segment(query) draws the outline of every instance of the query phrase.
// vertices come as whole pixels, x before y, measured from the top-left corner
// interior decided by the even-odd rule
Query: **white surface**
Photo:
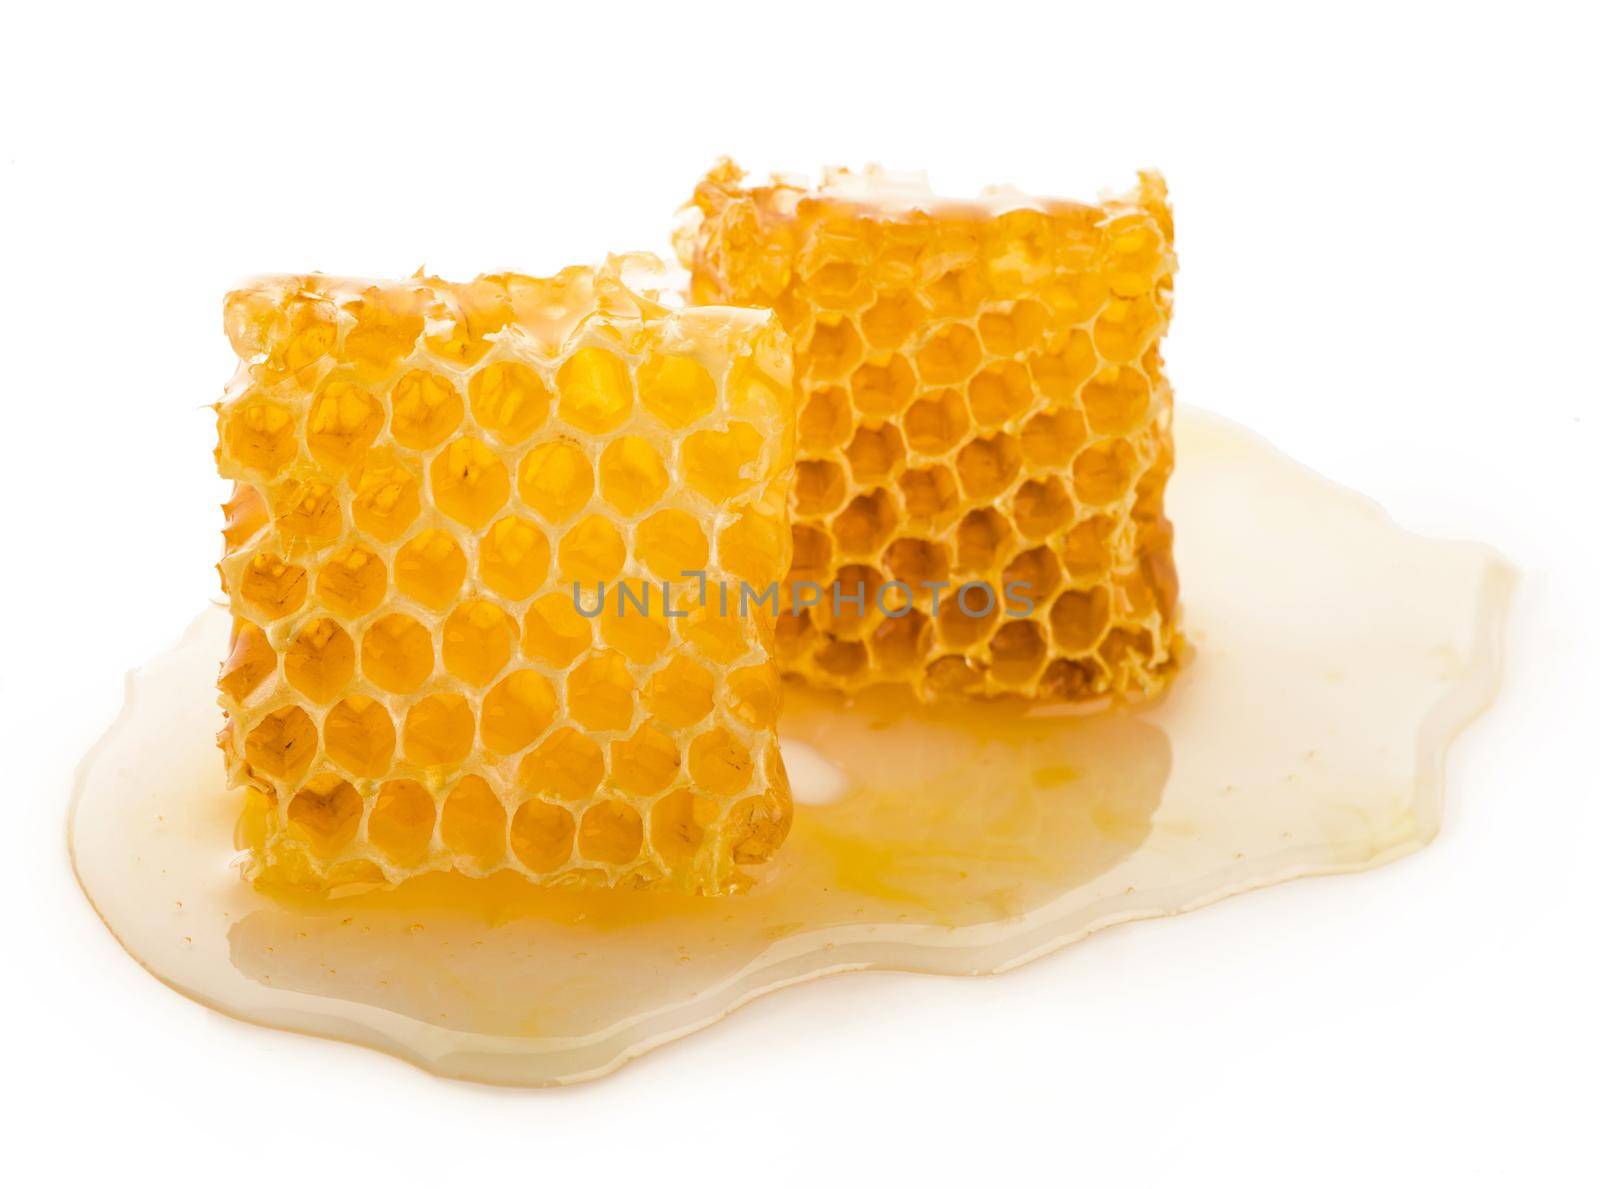
[[[0,473],[0,743],[11,793],[4,863],[7,1076],[20,1095],[9,1159],[48,1177],[146,1172],[179,1184],[443,1177],[796,1183],[895,1174],[971,1183],[1042,1168],[1083,1184],[1593,1183],[1595,900],[1596,438],[1595,36],[1572,7],[1529,3],[1476,16],[1471,6],[1228,9],[1210,6],[746,4],[480,9],[457,5],[29,6],[8,17],[0,64],[5,447]],[[218,301],[235,278],[263,270],[468,273],[508,265],[538,270],[664,239],[674,208],[719,152],[766,169],[881,160],[953,191],[995,181],[1070,194],[1123,185],[1145,163],[1165,169],[1176,201],[1182,266],[1169,367],[1181,397],[1246,422],[1304,461],[1382,501],[1409,528],[1495,542],[1521,567],[1503,701],[1454,751],[1444,835],[1422,854],[1375,873],[1292,885],[1096,939],[997,981],[864,974],[771,999],[602,1083],[558,1093],[495,1092],[436,1081],[380,1055],[237,1025],[176,996],[129,963],[70,882],[62,821],[70,767],[117,710],[122,671],[167,645],[213,586],[217,517],[208,404],[231,370]]]

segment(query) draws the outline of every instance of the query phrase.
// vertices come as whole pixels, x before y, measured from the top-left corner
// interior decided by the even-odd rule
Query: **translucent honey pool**
[[[215,673],[229,630],[224,610],[205,611],[178,645],[130,676],[125,710],[80,768],[69,824],[73,859],[81,885],[108,926],[138,962],[181,993],[242,1020],[368,1045],[443,1075],[522,1086],[588,1080],[718,1019],[758,995],[832,973],[873,968],[970,975],[1010,970],[1112,924],[1175,913],[1294,877],[1368,869],[1421,848],[1438,832],[1447,745],[1494,698],[1512,570],[1484,545],[1424,539],[1397,528],[1377,506],[1293,463],[1246,429],[1187,408],[1177,418],[1179,464],[1169,492],[1192,660],[1159,703],[1087,715],[1017,702],[925,709],[883,692],[854,700],[789,687],[781,732],[798,803],[792,836],[750,894],[720,898],[537,889],[513,879],[426,875],[393,891],[319,902],[266,897],[240,880],[232,838],[236,812],[215,746]]]

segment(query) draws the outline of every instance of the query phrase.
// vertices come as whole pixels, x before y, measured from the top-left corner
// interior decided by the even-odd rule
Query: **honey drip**
[[[132,676],[125,712],[81,768],[71,821],[74,862],[88,896],[132,956],[179,991],[241,1019],[371,1045],[444,1075],[526,1086],[584,1080],[711,1022],[759,994],[830,973],[870,968],[967,975],[1007,970],[1112,924],[1177,912],[1293,877],[1371,868],[1422,847],[1439,828],[1444,753],[1451,739],[1493,699],[1511,571],[1486,547],[1408,535],[1369,502],[1299,467],[1244,430],[1206,414],[1181,410],[1171,503],[1193,655],[1165,697],[1153,705],[1088,714],[1018,701],[927,708],[886,690],[853,699],[789,687],[780,729],[798,803],[792,836],[748,894],[723,897],[534,888],[509,873],[478,881],[430,873],[390,891],[329,900],[263,895],[240,880],[231,836],[237,814],[210,742],[217,722],[211,681],[229,629],[223,610],[206,611],[179,645]]]

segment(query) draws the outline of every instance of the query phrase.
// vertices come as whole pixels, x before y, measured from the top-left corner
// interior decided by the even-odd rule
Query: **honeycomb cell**
[[[523,621],[522,646],[524,653],[532,659],[543,662],[557,669],[566,669],[574,660],[591,646],[593,636],[591,622],[580,613],[569,593],[552,593],[536,600],[529,609]]]
[[[410,450],[427,451],[443,443],[460,425],[463,419],[464,403],[455,385],[443,375],[419,369],[407,372],[396,382],[390,394],[390,431],[396,442]]]
[[[911,448],[924,455],[937,456],[948,453],[964,440],[970,427],[970,417],[967,406],[957,391],[952,389],[940,389],[917,401],[907,409],[904,419],[905,438]]]
[[[518,807],[512,819],[510,833],[512,849],[518,860],[535,873],[546,873],[556,871],[568,863],[572,851],[575,829],[573,818],[565,808],[534,797]]]
[[[807,363],[806,374],[811,378],[826,380],[844,379],[861,360],[863,346],[860,337],[853,324],[847,319],[834,318],[830,320],[819,319],[815,325],[804,353]]]
[[[322,855],[336,855],[353,839],[360,824],[362,805],[360,796],[348,782],[330,774],[325,774],[315,778],[294,795],[289,804],[287,814],[291,832],[302,840],[315,852]]]
[[[1113,667],[1121,666],[1130,654],[1141,654],[1149,649],[1149,641],[1140,638],[1144,633],[1131,631],[1121,627],[1114,627],[1108,631],[1102,642],[1100,656],[1106,664]]]
[[[1041,695],[1060,700],[1079,700],[1093,696],[1096,690],[1103,682],[1099,667],[1092,663],[1071,660],[1060,658],[1049,663],[1040,682]]]
[[[824,264],[807,278],[809,291],[818,304],[824,308],[849,309],[857,307],[869,297],[870,289],[866,286],[862,268],[854,262],[835,260]]]
[[[724,384],[724,402],[729,416],[771,422],[778,413],[773,431],[787,440],[794,401],[790,378],[792,374],[792,354],[786,347],[776,352],[769,349],[775,342],[747,355],[735,356],[730,364]]]
[[[997,434],[991,437],[974,439],[961,448],[956,457],[956,467],[963,491],[968,499],[975,501],[991,500],[1005,492],[1016,478],[1021,462],[1020,446],[1014,438],[1005,434]]]
[[[517,771],[517,784],[524,792],[570,801],[580,801],[593,795],[605,774],[605,760],[600,745],[588,735],[571,727],[559,727],[522,759]]]
[[[623,801],[605,799],[586,810],[578,829],[578,848],[581,855],[590,861],[616,865],[629,863],[637,858],[643,839],[643,823],[637,811]]]
[[[559,569],[564,580],[588,585],[611,581],[619,575],[626,560],[627,553],[626,544],[616,524],[606,516],[593,514],[579,521],[562,536],[557,551]]]
[[[836,509],[843,503],[847,490],[847,481],[843,468],[833,460],[819,459],[797,464],[793,500],[796,513],[805,516],[824,515]]]
[[[480,580],[493,592],[513,601],[520,601],[530,597],[543,584],[548,573],[551,558],[548,539],[536,524],[521,517],[509,516],[494,523],[480,541],[478,552],[478,571]]]
[[[1111,363],[1133,363],[1164,330],[1164,315],[1154,300],[1147,295],[1130,299],[1113,298],[1105,305],[1095,323],[1094,344],[1101,358]]]
[[[1085,332],[1075,329],[1057,346],[1032,357],[1029,366],[1034,383],[1041,394],[1050,401],[1057,404],[1073,400],[1082,384],[1094,373],[1098,362],[1094,346]]]
[[[921,592],[926,585],[948,582],[950,574],[949,548],[941,542],[917,538],[901,538],[890,544],[884,553],[884,562],[892,578],[910,585],[914,592]]]
[[[755,590],[755,598],[771,584],[778,582],[788,568],[791,540],[788,518],[779,511],[765,512],[754,506],[748,506],[718,535],[717,546],[720,563],[732,575]]]
[[[1046,662],[1049,649],[1043,634],[1036,621],[1029,619],[1017,619],[1002,624],[995,632],[989,643],[991,658],[990,673],[999,681],[1007,685],[1026,688],[1034,682]]]
[[[625,659],[620,653],[600,650],[574,667],[566,679],[566,705],[569,714],[584,728],[595,731],[620,730],[627,728],[633,717],[635,697],[633,680]]]
[[[330,759],[351,775],[357,777],[380,777],[387,774],[393,762],[396,745],[396,733],[393,721],[384,705],[372,698],[353,693],[331,708],[323,721],[323,744]]]
[[[381,542],[397,540],[421,513],[421,486],[417,477],[387,451],[376,450],[369,453],[355,472],[352,482],[352,515],[357,527]]]
[[[982,349],[977,336],[970,327],[961,322],[942,327],[930,334],[916,354],[915,360],[918,374],[923,383],[936,386],[961,383],[967,380],[977,368],[982,358]]]
[[[1035,400],[1030,374],[1021,364],[1011,361],[986,366],[968,384],[968,399],[973,418],[980,426],[993,427],[1005,425],[1017,419],[1030,409]]]
[[[1073,507],[1065,486],[1059,478],[1053,475],[1041,480],[1029,480],[1020,485],[1012,501],[1012,517],[1022,538],[1033,540],[1044,539],[1071,526]]]
[[[1005,296],[1036,290],[1052,274],[1053,256],[1048,216],[1042,212],[1023,208],[1006,211],[986,227],[988,279],[998,293]]]
[[[406,714],[402,735],[405,756],[410,763],[425,767],[438,767],[458,764],[465,760],[472,749],[475,727],[472,710],[464,696],[452,693],[441,693],[425,697],[416,702]]]
[[[1072,466],[1073,490],[1082,502],[1089,505],[1108,505],[1122,500],[1129,492],[1135,476],[1137,458],[1132,447],[1121,438],[1092,443],[1078,454]]]
[[[266,501],[257,487],[248,484],[235,483],[233,492],[223,509],[225,515],[224,540],[225,547],[230,551],[238,550],[254,539],[257,533],[271,521]]]
[[[911,291],[881,291],[875,302],[862,313],[860,320],[862,332],[867,342],[874,348],[890,350],[901,346],[922,323],[926,316],[926,309]]]
[[[776,316],[757,309],[671,308],[623,283],[649,262],[635,256],[545,279],[502,274],[458,285],[425,276],[380,283],[319,276],[267,278],[228,298],[224,321],[240,363],[217,412],[217,469],[230,484],[220,570],[235,626],[219,675],[229,785],[248,807],[249,878],[345,894],[451,869],[476,877],[509,870],[537,884],[718,893],[749,884],[742,865],[763,859],[788,824],[788,796],[775,756],[775,598],[740,606],[739,582],[772,584],[790,562],[788,506],[795,436],[791,346]],[[761,762],[733,800],[688,785],[687,746],[706,730],[720,730]],[[656,805],[685,790],[672,858],[643,839]],[[857,431],[843,377],[837,387],[840,447]],[[861,308],[872,304],[866,255],[854,270]],[[1141,518],[1153,533],[1160,508],[1141,496]]]
[[[880,488],[855,498],[832,522],[831,531],[841,554],[860,556],[873,556],[885,544],[896,528],[898,516],[894,501],[888,491]]]
[[[297,780],[307,769],[314,758],[317,746],[317,734],[315,726],[305,711],[298,706],[290,705],[268,713],[250,731],[245,740],[244,757],[251,767],[266,775],[289,781]]]
[[[434,303],[428,309],[424,343],[429,352],[459,367],[475,366],[493,346],[488,337],[502,331],[513,314],[504,278],[481,277],[476,280],[459,286],[449,286],[432,279]]]
[[[767,662],[738,668],[727,675],[727,690],[731,699],[729,709],[733,717],[756,731],[776,728],[781,701],[781,687],[776,667]]]
[[[669,480],[666,468],[657,452],[646,439],[638,436],[626,436],[615,439],[607,445],[601,456],[599,466],[599,483],[602,497],[626,517],[639,516],[658,502],[666,491]]]
[[[350,619],[360,618],[376,609],[382,601],[387,589],[387,570],[381,558],[363,546],[352,544],[337,551],[323,565],[318,574],[315,595],[321,604],[335,614]]]
[[[870,566],[855,564],[842,566],[812,614],[813,622],[838,638],[858,638],[875,619],[877,600],[883,581],[881,574]]]
[[[749,751],[737,737],[726,729],[715,727],[695,736],[688,748],[687,765],[691,779],[700,791],[716,796],[728,796],[741,792],[750,782],[753,772],[753,762]]]
[[[1010,561],[1002,573],[1001,588],[1003,598],[1008,607],[1021,610],[1025,614],[1042,613],[1049,599],[1060,586],[1062,580],[1061,567],[1055,555],[1048,547],[1040,546],[1020,553]]]
[[[745,422],[734,422],[725,430],[700,430],[686,436],[681,447],[681,459],[687,481],[696,492],[715,502],[726,502],[746,492],[757,477],[753,473],[763,445],[762,435],[755,426]]]
[[[1113,220],[1106,229],[1108,263],[1107,278],[1112,293],[1118,297],[1131,298],[1148,292],[1161,269],[1164,244],[1160,228],[1147,217],[1140,215],[1126,215]]]
[[[822,452],[848,441],[852,431],[853,419],[849,394],[843,388],[825,385],[811,389],[807,396],[798,421],[798,437],[803,448],[812,452]]]
[[[978,331],[984,347],[990,355],[1000,357],[1013,357],[1036,348],[1042,342],[1048,323],[1048,313],[1040,302],[1029,300],[1022,300],[1014,303],[1009,311],[992,310],[981,315],[978,320]]]
[[[516,753],[530,745],[552,725],[558,713],[558,701],[555,688],[546,677],[532,670],[520,670],[511,673],[490,689],[483,701],[481,709],[480,737],[485,747],[503,754]]]
[[[688,788],[677,788],[655,802],[650,813],[650,841],[652,849],[674,866],[685,866],[699,850],[706,835],[707,826],[716,818],[716,803],[707,798],[696,798]]]
[[[737,862],[765,862],[774,854],[788,832],[787,819],[789,800],[786,781],[780,763],[776,770],[767,775],[775,790],[783,790],[764,797],[748,797],[735,804],[728,814],[728,833],[736,840],[731,849],[731,856]]]
[[[342,311],[354,320],[345,337],[344,350],[349,361],[373,374],[385,373],[412,351],[424,327],[424,291],[420,285],[382,287],[374,285],[369,287],[359,296],[345,302]]]
[[[1076,409],[1067,408],[1051,412],[1041,412],[1030,418],[1023,426],[1020,442],[1023,457],[1030,466],[1060,470],[1067,467],[1076,453],[1087,440],[1088,432],[1083,415]]]
[[[275,284],[267,280],[231,293],[224,301],[224,329],[239,359],[249,361],[267,377],[276,378],[293,375],[325,356],[337,340],[338,329],[331,303],[323,296],[306,293],[298,283],[283,284],[284,278]]]
[[[937,465],[929,467],[908,469],[897,480],[908,519],[913,522],[924,521],[941,524],[953,518],[960,511],[960,497],[954,473],[946,466]]]
[[[902,616],[886,619],[874,630],[869,642],[871,658],[881,671],[891,675],[903,675],[920,665],[927,652],[932,637],[931,620],[922,612],[914,609]]]
[[[984,574],[992,571],[1002,553],[1006,551],[1013,535],[1011,527],[1000,513],[991,507],[969,512],[962,520],[957,530],[957,564],[960,571],[969,574]]]
[[[982,687],[983,675],[966,656],[959,655],[943,655],[929,663],[925,672],[930,697],[936,700],[968,696]]]
[[[425,788],[415,780],[390,780],[379,786],[367,824],[368,839],[391,862],[401,865],[414,865],[425,857],[430,847],[437,814],[434,801]]]
[[[256,625],[246,620],[237,620],[234,627],[229,654],[224,663],[218,684],[225,695],[237,702],[243,702],[276,672],[278,659],[265,633]]]
[[[689,728],[703,721],[711,712],[715,691],[715,679],[707,668],[689,657],[680,655],[674,657],[651,676],[645,695],[646,708],[651,716],[674,728]]]
[[[964,584],[947,593],[941,603],[936,619],[939,640],[948,648],[965,650],[972,649],[988,638],[1000,619],[1000,598],[994,587],[986,582],[978,581]]]
[[[671,733],[658,724],[648,722],[629,738],[615,740],[611,745],[610,783],[628,796],[650,798],[662,793],[678,776],[681,764],[680,750]]]
[[[435,506],[447,516],[473,529],[480,529],[489,522],[509,498],[511,487],[509,474],[505,465],[485,443],[472,438],[461,437],[455,439],[436,456],[430,467],[430,487]]]
[[[506,847],[507,819],[504,808],[488,782],[479,775],[468,775],[458,782],[447,797],[440,812],[439,833],[446,850],[464,861],[467,868],[490,868],[502,858]]]
[[[649,665],[658,659],[671,645],[671,635],[661,602],[662,594],[660,587],[636,581],[623,580],[608,590],[603,610],[598,619],[600,636],[607,645],[636,665]]]
[[[702,364],[691,357],[658,353],[640,364],[637,377],[640,402],[670,429],[683,429],[709,414],[716,406],[718,394],[716,382]]]
[[[714,592],[705,602],[681,608],[686,614],[680,622],[682,635],[705,658],[718,665],[732,665],[750,652],[752,632],[748,631],[749,621],[739,613],[736,593],[732,594],[725,609]],[[749,620],[757,618],[753,610]]]
[[[515,621],[496,603],[481,599],[462,602],[444,621],[441,634],[441,654],[445,669],[464,682],[480,687],[488,685],[510,661],[516,646],[517,630]]]
[[[646,518],[635,530],[634,555],[655,577],[669,582],[705,568],[709,555],[709,544],[698,520],[691,514],[679,509],[663,509]]]
[[[422,624],[404,614],[391,614],[379,618],[366,629],[361,642],[361,664],[363,675],[387,692],[402,694],[416,692],[432,673],[434,662],[434,648],[432,636]]]
[[[556,383],[559,394],[558,415],[569,425],[583,433],[604,434],[619,428],[627,419],[633,404],[633,380],[627,363],[612,351],[599,347],[583,347],[574,352],[557,371]]]
[[[845,452],[854,482],[859,486],[871,486],[883,483],[891,479],[904,463],[905,447],[900,432],[892,425],[887,424],[875,427],[863,426],[858,430]]]
[[[419,534],[406,543],[395,555],[395,585],[402,594],[435,611],[442,611],[455,602],[466,576],[467,562],[465,554],[453,536],[443,529],[430,529]]]
[[[1118,549],[1115,539],[1117,528],[1116,522],[1105,516],[1094,516],[1078,523],[1068,532],[1062,544],[1062,559],[1074,583],[1093,581],[1107,572]]]
[[[982,299],[982,281],[975,270],[966,268],[954,268],[946,271],[928,283],[924,291],[932,315],[946,318],[969,317],[976,312]]]
[[[1104,278],[1095,272],[1069,272],[1055,278],[1041,290],[1043,298],[1057,320],[1063,323],[1075,325],[1095,320],[1109,296],[1109,287]]]
[[[789,577],[791,582],[808,581],[820,584],[826,581],[831,571],[832,545],[827,533],[815,527],[804,525],[796,525],[792,534],[793,553]]]
[[[251,558],[244,567],[238,580],[239,597],[251,609],[269,620],[278,619],[295,611],[304,603],[307,592],[307,574],[305,569],[268,553],[260,553]]]
[[[1049,620],[1057,648],[1066,654],[1076,656],[1091,652],[1099,642],[1110,624],[1110,599],[1105,587],[1098,586],[1083,590],[1067,590],[1051,606]]]
[[[298,424],[293,410],[281,404],[258,397],[243,399],[223,415],[221,431],[226,452],[242,471],[265,478],[273,477],[294,458],[298,450]]]
[[[511,360],[492,363],[473,374],[468,385],[468,397],[473,418],[477,425],[498,440],[510,444],[522,443],[547,420],[551,398],[549,391],[537,372],[525,363]]]
[[[594,474],[587,455],[572,440],[558,439],[538,445],[524,457],[518,468],[518,491],[522,499],[547,521],[557,525],[568,521],[590,502],[594,488]]]
[[[1084,386],[1081,398],[1088,425],[1096,434],[1109,435],[1128,434],[1140,428],[1146,419],[1150,401],[1150,385],[1135,367],[1119,366],[1103,370]]]
[[[296,555],[315,551],[337,541],[342,535],[343,519],[338,496],[332,484],[316,479],[306,478],[285,484],[274,492],[272,502],[276,513],[274,522],[280,541],[286,552]]]
[[[383,405],[366,387],[347,373],[334,372],[323,380],[309,410],[306,431],[307,446],[314,460],[331,471],[342,472],[358,463],[373,444],[383,427],[385,417]]]
[[[289,684],[314,702],[325,703],[333,701],[355,675],[355,646],[350,636],[334,620],[323,618],[309,621],[301,626],[284,656],[284,675]]]
[[[880,361],[868,361],[856,369],[850,379],[850,392],[854,407],[859,414],[869,417],[893,417],[899,414],[915,396],[917,389],[916,377],[906,359],[899,355],[892,355]]]

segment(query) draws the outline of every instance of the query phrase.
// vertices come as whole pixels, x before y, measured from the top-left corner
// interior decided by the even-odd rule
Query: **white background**
[[[5,798],[1,962],[9,1166],[40,1173],[235,1185],[309,1177],[335,1183],[840,1183],[878,1175],[977,1184],[1593,1184],[1596,975],[1597,496],[1595,32],[1572,5],[1302,6],[768,3],[347,6],[323,2],[200,6],[31,4],[8,12],[1,55],[0,758]],[[658,247],[698,175],[723,152],[765,171],[880,160],[957,190],[992,181],[1088,197],[1153,164],[1169,176],[1182,261],[1169,363],[1180,398],[1240,419],[1322,472],[1375,497],[1414,530],[1494,542],[1521,569],[1502,700],[1451,751],[1446,829],[1431,849],[1381,871],[1258,892],[1184,918],[1119,929],[998,980],[853,975],[775,996],[600,1083],[564,1092],[501,1092],[436,1080],[386,1056],[233,1023],[169,992],[127,960],[75,890],[65,857],[64,810],[71,767],[117,710],[123,671],[167,646],[213,593],[218,519],[208,406],[231,371],[219,299],[244,274],[312,269],[384,275],[550,269],[628,247]]]

